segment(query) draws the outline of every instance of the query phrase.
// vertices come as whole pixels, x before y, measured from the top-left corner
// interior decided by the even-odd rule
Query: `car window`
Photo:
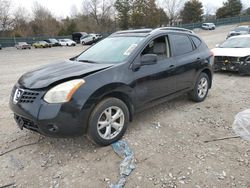
[[[149,43],[145,48],[141,54],[141,55],[150,54],[156,54],[158,56],[158,60],[162,60],[170,57],[170,50],[169,41],[167,36],[161,36],[149,42]]]
[[[172,47],[174,51],[174,55],[177,56],[185,54],[193,51],[193,47],[191,42],[188,36],[183,34],[172,34],[168,36],[172,39],[171,40]]]
[[[201,40],[198,38],[194,36],[191,36],[192,39],[196,47],[196,48],[201,44]]]

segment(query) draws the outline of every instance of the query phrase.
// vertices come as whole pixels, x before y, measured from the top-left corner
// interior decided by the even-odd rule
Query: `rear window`
[[[174,55],[177,56],[185,54],[193,51],[193,47],[191,42],[188,36],[186,35],[178,35],[172,34],[170,35],[169,35],[171,39],[172,45],[172,47],[174,51]]]

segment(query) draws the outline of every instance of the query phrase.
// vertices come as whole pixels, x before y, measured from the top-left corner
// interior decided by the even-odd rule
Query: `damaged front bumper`
[[[231,71],[238,72],[241,74],[250,74],[250,56],[246,57],[235,57],[219,56],[215,56],[214,65],[214,71]]]

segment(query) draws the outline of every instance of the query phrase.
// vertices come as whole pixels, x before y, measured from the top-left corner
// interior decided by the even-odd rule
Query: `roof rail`
[[[153,29],[138,29],[134,30],[130,30],[118,31],[113,34],[119,34],[134,33],[151,33],[149,32],[153,31]]]
[[[152,31],[166,30],[172,31],[170,30],[175,31],[179,31],[184,32],[195,33],[193,31],[188,29],[176,27],[159,27],[161,28],[157,28]]]

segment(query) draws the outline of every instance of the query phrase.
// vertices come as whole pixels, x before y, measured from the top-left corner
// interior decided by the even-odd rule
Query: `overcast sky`
[[[72,10],[76,9],[71,7],[75,7],[79,10],[81,9],[83,0],[37,0],[37,2],[38,2],[49,9],[55,16],[60,17],[65,17],[69,15],[71,15]],[[202,1],[204,7],[209,7],[204,9],[206,9],[210,11],[210,12],[214,10],[218,7],[220,7],[225,0],[201,0],[201,3]],[[31,12],[34,0],[12,0],[12,4],[16,7],[21,6],[26,8]],[[250,7],[250,0],[242,0],[242,4],[243,3],[245,7]]]

